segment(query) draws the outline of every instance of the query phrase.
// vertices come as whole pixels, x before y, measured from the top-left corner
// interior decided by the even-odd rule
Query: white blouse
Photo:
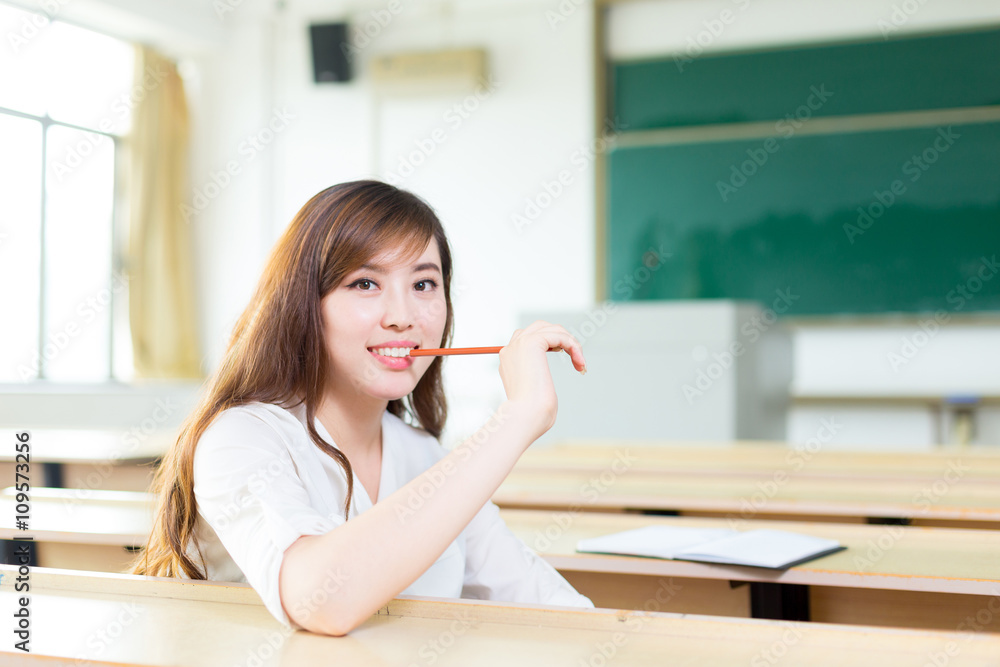
[[[194,489],[197,505],[196,543],[188,549],[193,561],[203,564],[209,580],[247,582],[256,590],[271,613],[285,625],[297,628],[282,608],[279,596],[279,571],[285,550],[302,535],[321,535],[343,524],[347,484],[343,469],[311,441],[305,426],[305,405],[287,409],[272,404],[254,403],[225,410],[214,420],[198,442],[194,458]],[[508,530],[493,503],[488,501],[443,553],[403,594],[592,607],[592,601],[576,592],[564,578]],[[448,453],[432,435],[409,425],[386,410],[382,418],[382,456],[379,498],[387,497],[426,470]],[[363,486],[355,477],[349,519],[373,506]],[[337,446],[319,420],[314,420],[318,434],[329,444]]]

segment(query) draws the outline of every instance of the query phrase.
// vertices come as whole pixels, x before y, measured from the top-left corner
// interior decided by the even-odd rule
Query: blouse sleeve
[[[580,594],[550,565],[529,548],[508,529],[499,514],[499,508],[489,500],[466,527],[466,565],[462,597],[513,602],[539,603],[562,606],[593,607],[591,600]]]
[[[217,417],[197,443],[194,459],[194,491],[199,514],[211,527],[249,583],[258,593],[269,611],[286,626],[297,627],[282,608],[279,592],[279,573],[285,550],[301,536],[324,534],[344,522],[343,517],[325,516],[312,506],[307,489],[296,470],[282,437],[275,428],[250,412],[230,409]]]

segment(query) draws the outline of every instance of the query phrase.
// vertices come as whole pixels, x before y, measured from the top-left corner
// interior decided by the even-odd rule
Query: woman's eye
[[[372,285],[374,285],[373,281],[366,279],[360,279],[351,283],[351,287],[357,287],[363,291],[370,291]]]
[[[437,282],[428,279],[417,282],[414,286],[418,288],[418,291],[429,291],[432,289],[437,287]],[[429,287],[420,287],[422,286],[426,286],[429,285]]]

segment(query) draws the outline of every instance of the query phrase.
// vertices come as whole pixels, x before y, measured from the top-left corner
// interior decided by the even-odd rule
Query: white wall
[[[696,57],[701,53],[713,53],[768,47],[887,37],[936,31],[980,28],[1000,23],[1000,5],[993,0],[837,0],[803,2],[799,0],[638,0],[614,5],[610,14],[608,28],[608,50],[612,57],[620,59],[644,58],[678,54]]]

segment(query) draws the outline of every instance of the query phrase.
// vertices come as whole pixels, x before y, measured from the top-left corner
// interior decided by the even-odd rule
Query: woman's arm
[[[475,434],[418,477],[359,516],[322,535],[302,536],[285,551],[280,573],[279,587],[282,604],[289,617],[307,630],[342,636],[360,624],[427,570],[495,492],[525,449],[555,423],[557,401],[545,355],[550,348],[567,350],[578,370],[586,370],[580,344],[561,327],[540,321],[514,333],[509,344],[500,353],[500,372],[508,398]]]

